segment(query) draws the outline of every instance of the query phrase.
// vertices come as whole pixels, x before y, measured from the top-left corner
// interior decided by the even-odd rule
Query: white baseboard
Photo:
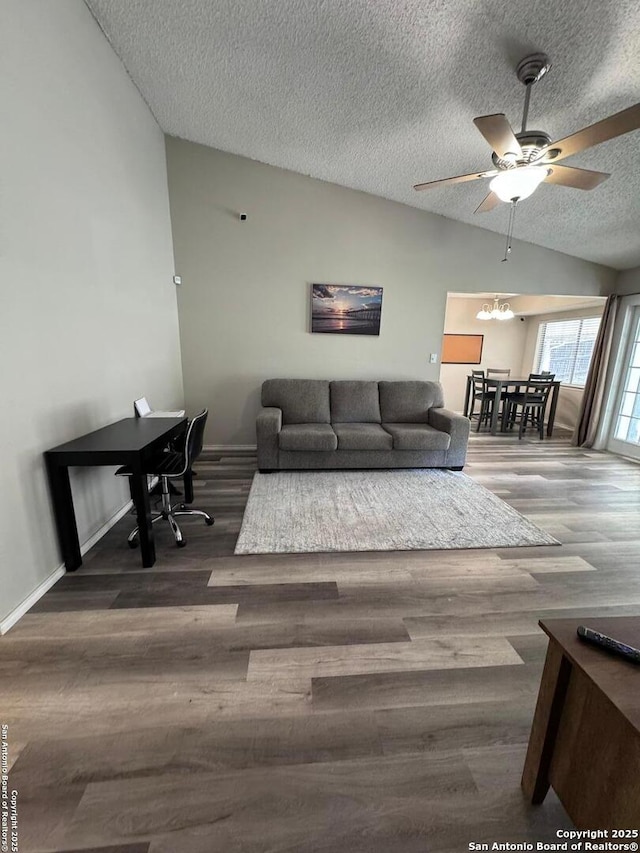
[[[213,445],[204,445],[202,450],[219,453],[248,452],[257,452],[257,447],[255,444],[251,445],[222,445],[217,444]]]
[[[36,588],[29,596],[0,622],[0,635],[4,634],[23,617],[30,609],[66,572],[65,565],[61,564],[43,581]],[[130,500],[119,510],[88,539],[80,548],[81,555],[86,554],[132,507],[132,501]]]
[[[125,505],[121,508],[86,541],[82,546],[80,550],[82,557],[125,515],[132,509],[133,505],[132,500],[128,500]],[[150,488],[155,484],[152,480]]]
[[[0,624],[0,635],[4,634],[16,623],[65,573],[65,568],[63,564],[58,567],[43,581],[38,586],[21,604],[8,614]]]

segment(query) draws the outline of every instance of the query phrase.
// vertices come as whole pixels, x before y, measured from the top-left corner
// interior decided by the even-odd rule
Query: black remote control
[[[587,627],[580,625],[577,629],[577,633],[580,639],[594,644],[635,663],[640,665],[640,650],[636,648],[620,642],[608,636]]]

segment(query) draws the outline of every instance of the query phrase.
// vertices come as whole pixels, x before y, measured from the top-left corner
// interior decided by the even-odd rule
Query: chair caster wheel
[[[128,547],[133,550],[134,549],[136,549],[138,544],[137,540],[131,540],[133,541],[127,540],[128,544]]]
[[[176,546],[179,548],[183,548],[187,545],[186,540],[182,539],[184,540],[181,540],[176,542]]]
[[[213,526],[214,524],[214,519],[210,518],[209,519],[205,519],[205,524],[208,526]]]

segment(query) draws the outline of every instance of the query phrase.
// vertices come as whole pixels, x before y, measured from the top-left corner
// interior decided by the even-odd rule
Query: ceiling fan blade
[[[484,199],[474,212],[474,214],[485,212],[493,209],[500,201],[499,197],[493,192],[489,192],[489,193]]]
[[[545,178],[545,182],[585,190],[591,190],[610,177],[610,174],[596,171],[559,165],[553,164],[550,165],[550,174]]]
[[[553,163],[586,149],[634,130],[640,128],[640,103],[638,103],[556,142],[552,143],[547,150],[560,149],[560,154],[553,158]]]
[[[491,170],[493,171],[477,172],[429,182],[418,184],[414,186],[415,190],[420,191],[438,186],[454,184],[466,182],[488,177],[492,177],[498,174],[497,170]]]
[[[474,123],[492,148],[500,158],[514,161],[524,156],[521,147],[509,123],[504,114],[494,114],[473,118]]]

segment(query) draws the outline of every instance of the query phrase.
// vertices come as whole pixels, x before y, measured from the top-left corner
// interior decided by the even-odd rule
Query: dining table
[[[492,435],[496,435],[498,431],[500,401],[503,392],[511,391],[518,392],[533,381],[528,377],[488,377],[483,380],[485,392],[494,392],[490,430]],[[561,383],[559,380],[554,380],[549,383],[551,387],[549,410],[547,420],[547,435],[549,438],[552,434]],[[468,374],[463,412],[465,416],[469,417],[473,404],[472,390],[474,377]]]

